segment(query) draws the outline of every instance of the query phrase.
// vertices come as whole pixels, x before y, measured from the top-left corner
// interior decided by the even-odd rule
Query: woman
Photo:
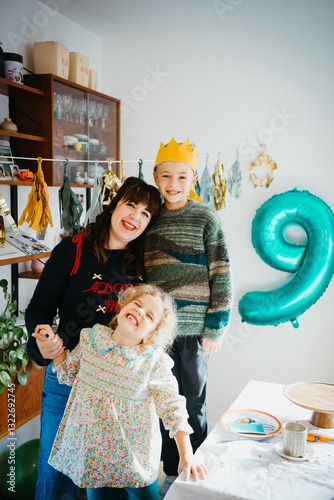
[[[64,238],[60,244],[55,247],[46,265],[26,312],[26,324],[29,334],[27,349],[30,357],[39,365],[46,366],[42,398],[39,472],[35,500],[81,499],[85,497],[69,478],[56,471],[47,463],[56,433],[62,417],[71,387],[58,383],[56,374],[52,372],[52,360],[60,354],[64,348],[72,351],[79,341],[80,329],[94,326],[96,322],[107,326],[116,312],[119,293],[142,279],[143,269],[143,234],[158,211],[160,204],[160,195],[157,189],[136,178],[128,178],[110,204],[97,218],[95,224],[89,224],[84,232],[72,238]],[[60,318],[57,335],[45,343],[30,336],[34,332],[38,333],[41,329],[50,330],[57,308]]]

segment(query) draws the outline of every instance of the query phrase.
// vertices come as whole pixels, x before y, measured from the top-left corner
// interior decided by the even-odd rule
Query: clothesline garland
[[[145,160],[116,160],[112,159],[110,163],[137,163],[141,161],[143,165],[144,163],[149,162],[155,162],[155,159]],[[89,160],[68,159],[69,163],[73,162],[74,163],[95,163],[95,159]],[[39,158],[34,158],[18,156],[11,156],[12,159],[20,160],[33,161],[37,161],[38,159]],[[52,162],[56,162],[63,163],[64,159],[57,158],[53,158],[49,159],[43,158],[43,162],[49,161]],[[99,164],[103,163],[107,163],[108,164],[110,160],[106,159],[108,160],[98,160]],[[199,155],[198,158],[204,158],[208,155],[204,154],[206,155]]]

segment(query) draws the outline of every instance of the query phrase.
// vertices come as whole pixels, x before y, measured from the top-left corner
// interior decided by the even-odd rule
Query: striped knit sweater
[[[155,284],[161,287],[175,299],[178,309],[178,336],[200,336],[214,340],[219,341],[228,325],[232,300],[231,278],[228,252],[220,222],[213,210],[190,199],[185,207],[175,210],[167,210],[162,207],[156,220],[145,236],[145,258],[146,282]]]

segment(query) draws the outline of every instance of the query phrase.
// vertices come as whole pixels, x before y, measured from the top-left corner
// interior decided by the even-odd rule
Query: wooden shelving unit
[[[23,134],[21,133],[8,131],[0,129],[0,139],[5,140],[9,138],[13,138],[40,142],[45,142],[45,138],[44,137],[27,134]]]
[[[120,154],[120,101],[111,97],[51,75],[25,76],[25,85],[15,83],[0,77],[0,94],[9,97],[9,115],[18,127],[17,133],[0,130],[0,139],[9,140],[13,155],[28,158],[35,158],[39,156],[50,159],[59,156],[76,158],[79,162],[83,159],[106,159],[109,155],[118,161]],[[15,393],[16,411],[15,416],[17,428],[29,421],[40,413],[40,404],[43,382],[44,369],[37,369],[31,359],[27,367],[30,373],[26,386],[22,386],[15,382]],[[86,103],[85,126],[80,128],[79,124],[54,119],[54,91],[61,93],[67,93],[72,95],[73,99],[77,98],[84,99]],[[99,138],[102,143],[106,143],[106,149],[105,154],[90,154],[89,150],[83,154],[76,155],[76,151],[68,150],[64,147],[55,150],[55,127],[62,130],[63,134],[85,133],[89,138]],[[15,284],[17,299],[18,279],[38,279],[40,274],[29,272],[18,272],[18,263],[51,256],[51,251],[39,254],[27,255],[10,259],[0,260],[0,266],[11,265],[12,284]],[[89,127],[89,99],[110,105],[110,115],[107,127]],[[10,185],[11,195],[11,211],[13,218],[17,221],[17,202],[18,186],[32,186],[32,182],[14,181],[5,181],[0,181],[0,190],[2,185]],[[0,419],[0,440],[8,434],[8,393],[6,389],[0,397],[0,413],[3,418]],[[61,175],[55,176],[55,162],[45,162],[42,166],[46,183],[50,186],[59,186],[63,183]],[[16,160],[19,168],[28,168],[35,172],[38,164],[34,161]],[[89,188],[94,186],[86,184],[70,184],[74,187]],[[90,189],[87,193],[88,204],[90,197]],[[33,86],[40,81],[39,89]],[[115,172],[119,175],[119,164]]]
[[[0,260],[0,266],[8,265],[17,264],[21,262],[26,262],[43,258],[51,256],[51,252],[45,252],[43,253],[35,254],[31,254],[19,257],[12,258],[8,259],[4,259]],[[17,275],[19,276],[17,277],[22,277],[22,276]],[[23,276],[23,277],[27,277],[28,276]]]
[[[41,95],[39,96],[44,96],[44,91],[40,89],[30,86],[16,83],[4,78],[0,78],[0,94],[5,95],[9,97],[26,96],[26,97],[30,94]]]

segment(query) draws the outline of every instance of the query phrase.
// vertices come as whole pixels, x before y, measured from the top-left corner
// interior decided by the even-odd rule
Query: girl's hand
[[[193,481],[198,481],[198,479],[205,479],[205,476],[208,475],[208,471],[205,465],[197,463],[196,459],[192,453],[190,453],[180,456],[178,470],[179,475],[183,470],[185,473],[185,481],[188,481],[192,475]]]
[[[61,338],[56,334],[53,331],[50,325],[37,325],[35,331],[32,335],[36,339],[36,343],[41,354],[44,359],[49,359],[53,360],[58,356],[64,351],[63,342]]]
[[[202,355],[209,355],[218,352],[221,347],[221,342],[218,342],[211,339],[205,338],[203,338],[203,342],[202,343],[204,351],[203,351]]]

